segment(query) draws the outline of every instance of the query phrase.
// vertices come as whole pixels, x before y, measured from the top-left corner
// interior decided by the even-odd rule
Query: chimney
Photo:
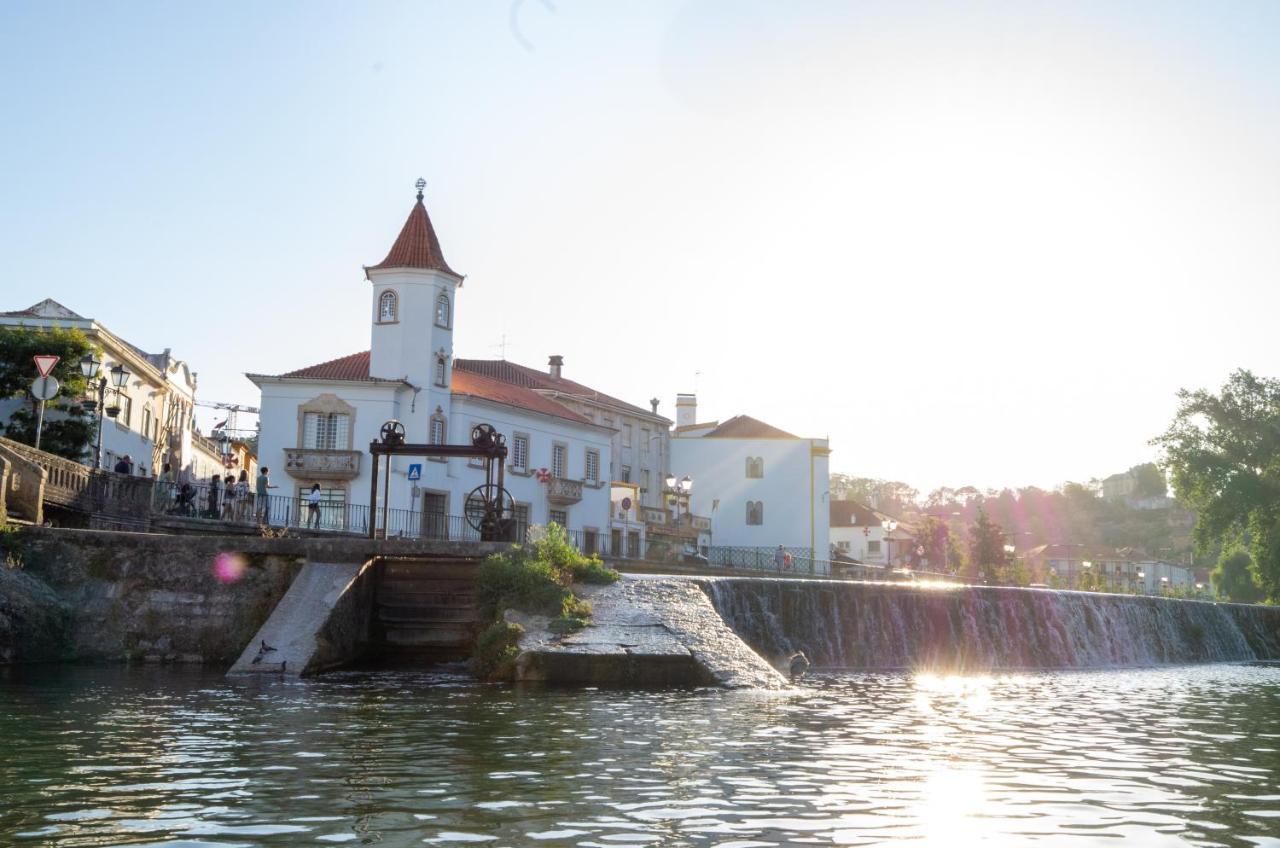
[[[557,379],[561,378],[563,363],[563,355],[551,355],[549,358],[549,373],[551,377]]]
[[[696,421],[696,394],[677,394],[676,401],[676,427],[682,427],[693,425]]]
[[[652,407],[652,412],[656,415],[658,411],[659,401],[660,400],[656,397],[650,399],[651,409]]]

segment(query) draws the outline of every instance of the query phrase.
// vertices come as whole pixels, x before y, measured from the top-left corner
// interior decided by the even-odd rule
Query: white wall
[[[826,559],[829,548],[828,461],[823,440],[795,439],[672,438],[671,461],[673,471],[693,478],[691,509],[696,514],[712,517],[712,545],[723,546],[813,548],[816,558]],[[746,524],[746,501],[764,501],[764,524],[757,526]],[[761,457],[765,465],[762,479],[746,477],[746,457]],[[712,512],[712,504],[719,499],[719,508]]]

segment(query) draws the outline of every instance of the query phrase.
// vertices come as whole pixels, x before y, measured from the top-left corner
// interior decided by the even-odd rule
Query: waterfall
[[[782,579],[708,578],[698,581],[721,616],[738,635],[765,658],[773,660],[802,649],[817,667],[875,669],[930,668],[953,670],[1120,667],[1202,662],[1280,659],[1280,608],[1139,596],[1000,587],[929,588],[886,584]]]

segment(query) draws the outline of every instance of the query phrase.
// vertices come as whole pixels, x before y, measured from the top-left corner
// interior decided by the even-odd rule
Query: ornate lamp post
[[[1081,563],[1083,570],[1082,577],[1086,575],[1091,575],[1092,562],[1086,560]],[[1081,582],[1091,583],[1091,578]]]
[[[881,526],[884,531],[884,536],[886,560],[886,566],[892,566],[892,541],[891,534],[898,528],[898,522],[891,519],[886,519],[881,522]]]
[[[108,385],[107,375],[98,376],[102,363],[90,353],[80,359],[80,367],[83,375],[87,378],[91,397],[83,403],[84,407],[91,412],[96,409],[98,416],[95,452],[94,469],[100,471],[102,455],[102,433],[105,408],[105,396]],[[109,370],[111,383],[117,395],[128,382],[131,375],[122,364],[118,364]],[[115,406],[109,414],[114,418],[119,412],[119,407]],[[92,397],[95,387],[97,396],[95,401]]]
[[[687,514],[690,494],[693,483],[692,478],[686,475],[678,480],[673,473],[669,473],[664,480],[665,486],[665,493],[670,501],[674,504],[676,509],[675,520],[679,524],[681,514],[680,510],[682,503]]]

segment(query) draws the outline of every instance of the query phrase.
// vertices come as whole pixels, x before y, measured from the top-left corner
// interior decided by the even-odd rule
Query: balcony
[[[285,471],[295,478],[308,479],[353,479],[359,475],[361,454],[356,451],[295,448],[285,450]]]
[[[558,477],[551,477],[548,484],[548,500],[551,504],[560,505],[571,505],[582,501],[583,485],[581,481]]]

